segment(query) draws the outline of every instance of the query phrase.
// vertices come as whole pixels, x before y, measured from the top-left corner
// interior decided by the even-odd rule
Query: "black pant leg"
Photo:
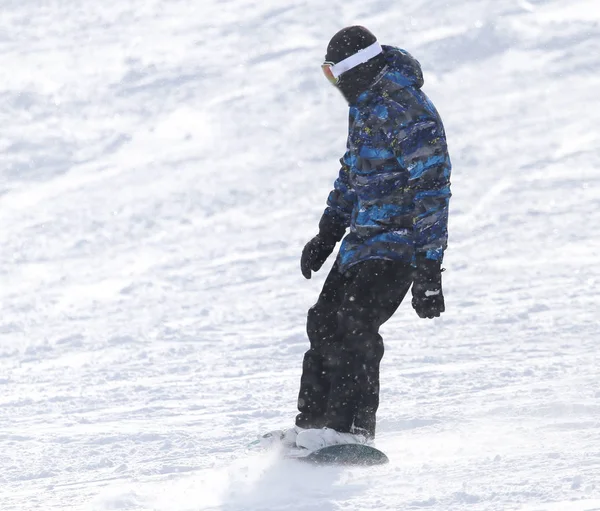
[[[325,364],[330,386],[324,425],[340,431],[360,431],[371,437],[375,436],[376,414],[379,403],[379,365],[384,352],[383,340],[379,334],[379,329],[394,313],[406,295],[412,283],[412,267],[401,263],[383,260],[373,260],[357,264],[347,275],[348,280],[338,312],[338,329],[332,351]]]
[[[343,300],[345,287],[349,280],[340,273],[336,262],[332,268],[325,282],[317,303],[308,311],[307,322],[307,332],[310,343],[310,348],[304,355],[303,366],[298,399],[298,407],[299,413],[296,418],[296,425],[306,428],[320,428],[324,426],[324,416],[326,411],[330,386],[330,376],[327,370],[325,361],[335,340],[338,330],[338,310]]]

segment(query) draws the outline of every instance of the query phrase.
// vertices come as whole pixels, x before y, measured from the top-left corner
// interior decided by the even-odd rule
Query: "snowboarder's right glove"
[[[319,270],[333,251],[337,242],[343,237],[345,231],[345,227],[337,223],[335,219],[325,213],[321,219],[319,225],[319,233],[305,245],[301,258],[301,269],[303,276],[307,279],[311,279],[311,270],[315,272]]]
[[[440,262],[428,259],[423,255],[417,255],[416,267],[412,289],[412,305],[414,309],[421,318],[430,318],[439,317],[445,310],[444,298],[442,288],[441,275],[442,271]]]

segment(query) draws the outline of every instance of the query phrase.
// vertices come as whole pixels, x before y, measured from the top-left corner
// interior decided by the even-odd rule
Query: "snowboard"
[[[305,463],[316,465],[333,465],[356,466],[371,466],[384,464],[389,462],[388,457],[381,451],[371,446],[360,444],[342,444],[325,447],[308,453],[296,450],[283,455],[287,459],[293,459]]]

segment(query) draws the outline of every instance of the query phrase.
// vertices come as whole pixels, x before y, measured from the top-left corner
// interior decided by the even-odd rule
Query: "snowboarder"
[[[300,270],[306,279],[318,271],[344,237],[339,252],[316,304],[308,311],[307,326],[310,349],[305,353],[298,400],[299,413],[294,427],[267,435],[286,444],[313,450],[335,444],[367,443],[374,438],[379,397],[379,366],[385,349],[379,329],[395,312],[412,286],[412,306],[421,318],[436,318],[445,310],[441,281],[441,265],[446,244],[451,167],[443,124],[434,106],[422,90],[423,78],[420,64],[406,51],[379,43],[374,35],[364,27],[352,26],[341,30],[330,40],[322,68],[326,77],[342,94],[350,107],[347,151],[341,159],[341,168],[319,223],[319,233],[303,247]]]

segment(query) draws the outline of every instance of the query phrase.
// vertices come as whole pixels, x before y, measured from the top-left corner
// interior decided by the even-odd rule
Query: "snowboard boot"
[[[296,440],[299,433],[306,430],[298,426],[292,426],[294,427],[283,430],[274,430],[260,436],[259,439],[260,446],[264,448],[269,448],[279,446],[286,448],[296,447]]]
[[[368,440],[365,435],[346,432],[339,432],[333,429],[326,428],[320,429],[306,429],[297,434],[295,441],[297,446],[308,450],[313,451],[326,447],[334,445],[347,444],[367,444]]]

